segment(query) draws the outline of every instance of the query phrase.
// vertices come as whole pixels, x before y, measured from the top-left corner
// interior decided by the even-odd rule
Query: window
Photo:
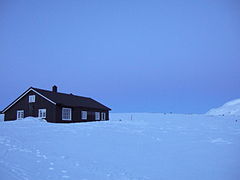
[[[95,120],[100,120],[100,112],[95,112]]]
[[[35,95],[30,95],[29,98],[29,103],[34,103],[35,101]]]
[[[24,117],[24,110],[18,110],[17,113],[17,117],[18,121],[19,119],[23,119]]]
[[[38,112],[38,117],[41,118],[46,118],[46,109],[39,109]]]
[[[87,111],[81,111],[81,119],[86,120],[87,120]]]
[[[71,108],[62,108],[62,120],[71,120]]]
[[[106,114],[107,113],[103,112],[101,114],[101,120],[106,120]]]

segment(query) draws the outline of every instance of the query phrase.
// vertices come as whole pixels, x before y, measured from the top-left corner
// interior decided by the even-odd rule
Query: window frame
[[[87,120],[88,111],[81,111],[81,119],[83,120]]]
[[[64,107],[62,109],[62,120],[71,121],[72,119],[72,108],[68,108]],[[64,115],[65,111],[64,113],[65,110],[69,110],[69,117],[71,118],[65,118]]]
[[[100,112],[95,112],[95,120],[100,120]]]
[[[46,109],[38,109],[38,118],[40,118],[45,119],[47,115],[47,113]],[[41,115],[45,114],[45,116],[40,116],[41,112],[43,114]]]
[[[29,103],[35,103],[36,99],[36,96],[34,95],[29,95]]]
[[[17,110],[17,120],[20,120],[24,118],[24,110]],[[18,116],[19,114],[20,112],[20,117]]]
[[[101,120],[106,120],[106,112],[101,112]]]

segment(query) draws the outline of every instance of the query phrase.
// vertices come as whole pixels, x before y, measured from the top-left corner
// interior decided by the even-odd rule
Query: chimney
[[[56,92],[57,94],[57,86],[55,84],[52,88],[52,92]]]

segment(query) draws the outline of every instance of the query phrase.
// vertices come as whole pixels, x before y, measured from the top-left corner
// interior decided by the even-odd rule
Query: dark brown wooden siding
[[[95,112],[105,112],[106,114],[106,119],[104,120],[109,120],[109,113],[110,112],[97,109],[84,108],[76,107],[62,106],[58,105],[56,108],[56,122],[60,122],[58,123],[64,122],[68,123],[69,122],[83,122],[92,121],[96,121],[95,118]],[[72,110],[72,120],[70,121],[66,120],[62,120],[62,108],[71,108]],[[81,119],[81,111],[87,111],[87,120]],[[101,113],[100,116],[100,120],[102,120],[101,117]]]
[[[49,122],[55,122],[56,118],[55,119],[56,115],[55,105],[50,102],[41,96],[32,91],[31,91],[28,93],[23,97],[16,103],[5,112],[5,121],[12,120],[16,120],[17,118],[17,110],[24,110],[24,117],[32,116],[34,117],[38,117],[38,110],[41,109],[46,109],[46,120]],[[35,95],[35,103],[29,103],[29,95]]]

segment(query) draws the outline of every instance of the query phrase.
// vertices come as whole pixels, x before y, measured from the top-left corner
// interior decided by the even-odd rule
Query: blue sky
[[[72,93],[85,96],[90,96],[111,107],[114,112],[164,112],[187,113],[203,113],[213,107],[218,106],[231,99],[240,98],[240,2],[236,0],[204,0],[186,1],[172,0],[168,1],[152,0],[120,0],[116,1],[104,0],[100,1],[78,0],[50,0],[46,1],[26,0],[0,0],[0,75],[1,79],[0,98],[0,108],[2,109],[6,106],[30,86],[46,89],[51,89],[52,85],[56,84],[61,92]]]

